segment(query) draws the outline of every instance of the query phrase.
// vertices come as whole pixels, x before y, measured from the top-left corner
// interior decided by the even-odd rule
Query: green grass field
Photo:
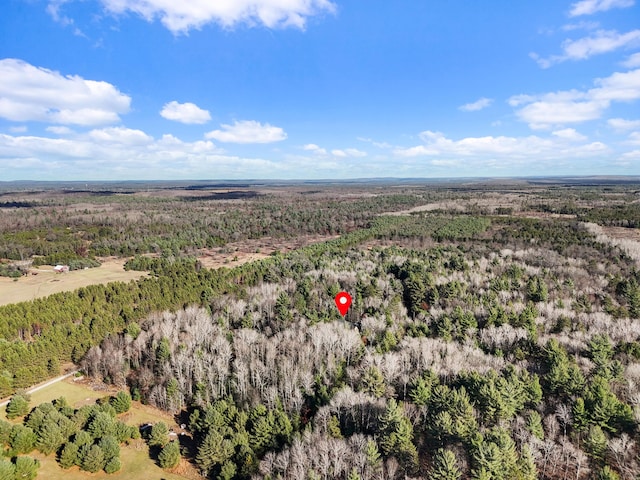
[[[77,467],[66,470],[59,466],[54,455],[45,456],[36,451],[28,455],[40,460],[41,464],[37,478],[49,480],[86,480],[91,478],[146,480],[179,480],[199,478],[195,469],[183,461],[178,470],[186,472],[184,476],[168,472],[160,468],[149,456],[148,448],[144,440],[137,440],[128,445],[121,446],[121,457],[122,469],[118,472],[109,475],[103,472],[93,474],[82,471]],[[95,391],[87,385],[73,382],[70,378],[35,392],[31,397],[30,407],[64,396],[71,406],[77,407],[95,402],[96,399],[109,395],[113,395],[117,391]],[[172,428],[178,427],[170,415],[151,407],[132,401],[132,407],[129,412],[123,414],[119,417],[129,425],[138,425],[149,422],[153,423],[162,420]],[[6,420],[6,410],[2,408],[0,414],[1,419]],[[13,423],[22,422],[23,418],[18,418]]]

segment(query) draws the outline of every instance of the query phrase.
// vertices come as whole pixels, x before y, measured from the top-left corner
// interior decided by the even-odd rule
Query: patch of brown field
[[[574,214],[565,214],[553,213],[530,211],[525,211],[521,212],[515,212],[511,215],[521,217],[539,219],[575,219],[578,217]]]
[[[117,281],[127,282],[131,280],[136,280],[147,275],[147,272],[125,271],[123,266],[127,259],[106,258],[100,267],[73,271],[66,273],[55,273],[52,266],[43,266],[31,269],[28,275],[18,278],[16,282],[12,278],[0,277],[0,305],[27,301],[48,296],[52,294],[67,291],[72,291],[84,286],[107,283]]]
[[[295,250],[308,245],[334,239],[340,237],[337,235],[330,236],[324,235],[308,235],[289,239],[284,239],[268,237],[264,237],[259,239],[251,239],[227,244],[223,247],[210,249],[202,249],[198,251],[198,259],[205,268],[235,267],[250,262],[266,258],[276,252],[284,253]]]
[[[633,228],[617,227],[601,227],[605,234],[610,237],[616,239],[623,239],[636,241],[640,241],[640,229]]]

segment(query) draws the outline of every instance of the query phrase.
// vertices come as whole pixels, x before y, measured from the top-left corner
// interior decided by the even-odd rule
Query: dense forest
[[[61,362],[76,361],[86,374],[128,390],[132,396],[183,418],[194,441],[182,446],[180,454],[196,464],[208,479],[401,479],[636,479],[640,474],[640,272],[640,246],[633,238],[640,209],[633,186],[579,187],[481,186],[403,187],[394,190],[362,187],[256,192],[226,197],[197,190],[197,197],[134,194],[57,197],[15,195],[6,201],[30,203],[11,207],[3,231],[0,255],[9,260],[66,254],[86,259],[112,254],[133,256],[126,268],[150,271],[153,276],[135,282],[91,286],[33,301],[0,307],[0,391],[5,395],[58,373]],[[198,257],[201,248],[222,248],[245,238],[296,236],[310,233],[339,234],[336,238],[233,268],[205,269]],[[338,313],[333,299],[339,291],[349,291],[354,301],[345,318]],[[56,212],[60,231],[47,240],[47,211]],[[618,239],[608,227],[626,227],[630,236]],[[72,432],[58,445],[59,455],[77,434]]]

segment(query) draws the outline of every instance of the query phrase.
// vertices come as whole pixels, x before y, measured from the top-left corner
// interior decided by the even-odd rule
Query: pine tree
[[[604,466],[600,471],[598,475],[597,480],[620,480],[620,476],[613,470],[608,466]]]
[[[362,480],[360,476],[356,467],[353,467],[350,472],[348,476],[347,475],[347,480]]]
[[[437,480],[459,480],[461,477],[461,472],[457,464],[457,460],[455,454],[450,450],[439,449],[435,454],[432,467],[429,476],[430,479]]]
[[[219,474],[216,480],[232,480],[236,473],[236,466],[233,462],[229,461],[225,461],[222,466]]]
[[[14,419],[18,417],[23,416],[27,414],[29,410],[29,395],[15,394],[10,400],[6,408],[6,414],[8,419]]]
[[[20,425],[14,425],[9,436],[9,444],[14,454],[23,454],[31,452],[35,447],[37,437],[31,428]]]
[[[124,391],[120,391],[116,396],[111,398],[110,403],[114,408],[117,414],[121,414],[126,412],[130,409],[131,405],[131,397],[128,393]]]
[[[608,441],[606,436],[599,425],[592,425],[590,428],[584,444],[586,450],[589,455],[596,459],[603,459],[607,447]]]
[[[534,410],[530,410],[526,416],[526,426],[528,431],[535,437],[541,440],[545,439],[544,438],[544,431],[540,414]]]
[[[63,444],[67,439],[62,430],[52,419],[47,418],[37,431],[38,439],[36,445],[39,451],[46,455],[56,452]]]
[[[537,469],[534,457],[528,445],[525,444],[522,448],[522,452],[518,461],[518,473],[517,480],[538,480]]]
[[[15,478],[22,480],[32,480],[36,478],[40,464],[39,460],[29,457],[17,457],[15,461]]]
[[[413,443],[413,427],[409,419],[405,416],[402,407],[393,399],[388,400],[385,412],[380,418],[380,429],[381,437],[380,444],[385,455],[390,456],[394,456],[399,459],[402,466],[407,472],[412,472],[417,469],[418,463],[417,449]]]
[[[68,442],[63,448],[60,454],[59,461],[60,466],[66,469],[70,468],[75,465],[80,465],[81,461],[79,457],[79,449],[77,444],[73,442]]]
[[[149,446],[154,447],[164,447],[169,441],[168,435],[169,431],[168,427],[165,422],[160,421],[155,424],[151,427],[150,435],[148,441]]]
[[[115,457],[105,463],[104,469],[107,474],[115,473],[121,469],[121,461],[119,457]]]
[[[15,480],[15,464],[8,460],[0,458],[0,480]]]
[[[97,472],[101,470],[105,467],[105,459],[103,450],[97,445],[92,445],[87,452],[83,459],[82,458],[81,468],[86,471],[93,473]]]
[[[179,463],[180,459],[180,452],[179,443],[176,441],[172,441],[165,445],[158,456],[158,461],[161,468],[168,469],[176,467]]]
[[[371,394],[377,398],[380,398],[384,395],[386,388],[383,376],[379,369],[372,365],[366,372],[362,379],[362,391],[366,392]]]
[[[120,457],[120,446],[118,442],[115,437],[108,435],[101,438],[98,443],[104,454],[105,462],[108,462],[115,458]]]

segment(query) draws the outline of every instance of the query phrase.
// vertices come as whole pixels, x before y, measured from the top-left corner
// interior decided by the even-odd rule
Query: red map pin
[[[336,295],[335,300],[336,305],[342,316],[345,316],[352,302],[352,298],[348,293],[343,291]]]

